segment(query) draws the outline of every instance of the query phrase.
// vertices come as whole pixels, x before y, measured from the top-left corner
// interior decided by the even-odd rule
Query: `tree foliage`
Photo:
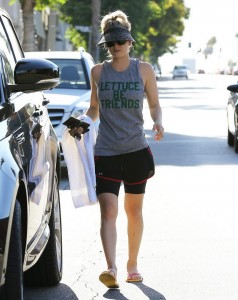
[[[128,15],[132,25],[132,35],[136,41],[134,49],[134,55],[155,63],[158,57],[168,52],[172,53],[176,50],[176,46],[182,36],[184,29],[184,20],[189,17],[189,9],[185,7],[184,0],[120,0],[93,0],[100,2],[101,11],[100,15],[102,16],[112,11],[119,9],[123,11]],[[23,43],[25,50],[32,50],[30,45],[34,44],[33,19],[33,9],[43,10],[47,6],[59,11],[62,19],[71,25],[66,35],[71,39],[72,44],[77,48],[82,45],[88,48],[90,39],[88,33],[79,31],[77,26],[92,26],[92,0],[19,0],[23,11],[24,31],[24,41]],[[94,38],[98,36],[94,34]]]
[[[78,26],[91,26],[92,13],[91,6],[91,0],[86,0],[82,1],[78,0],[68,0],[62,5],[61,6],[59,10],[60,12],[61,20],[62,20],[70,25],[70,26],[67,31],[67,37],[72,37],[71,41],[75,48],[76,50],[80,47],[85,47],[83,48],[88,49],[89,45],[88,40],[89,42],[88,33],[84,32],[81,32],[78,28],[76,31],[75,27]],[[82,45],[82,40],[84,40],[84,42]],[[76,33],[77,30],[77,35]]]
[[[123,10],[128,15],[132,25],[132,35],[136,41],[134,49],[135,56],[143,58],[152,62],[156,62],[158,57],[168,52],[173,53],[176,49],[176,45],[182,36],[184,29],[184,20],[189,17],[189,9],[186,8],[183,0],[120,0],[101,0],[101,16],[118,9]],[[62,19],[72,25],[73,28],[76,25],[89,26],[92,18],[91,0],[86,0],[82,1],[78,0],[69,0],[60,8],[62,15]],[[88,36],[84,33],[80,33],[86,40]]]
[[[49,7],[53,9],[57,9],[61,6],[60,5],[64,4],[67,0],[35,0],[35,9],[42,10],[47,7]],[[20,0],[23,1],[27,1],[25,0]]]
[[[214,54],[213,53],[215,43],[216,45],[217,40],[215,36],[211,38],[210,38],[207,43],[206,46],[206,47],[203,52],[204,55],[207,60],[208,55]]]

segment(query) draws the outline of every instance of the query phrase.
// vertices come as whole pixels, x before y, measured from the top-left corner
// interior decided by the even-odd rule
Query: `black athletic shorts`
[[[97,195],[104,193],[112,193],[118,196],[120,188],[121,183],[124,182],[124,188],[126,193],[134,194],[138,194],[145,193],[145,189],[147,180],[154,175],[155,170],[153,156],[151,151],[149,147],[138,151],[119,155],[111,156],[95,156],[96,187],[96,191]]]

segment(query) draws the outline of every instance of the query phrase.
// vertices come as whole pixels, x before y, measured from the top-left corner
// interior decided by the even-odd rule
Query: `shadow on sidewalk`
[[[140,282],[138,283],[130,283],[134,285],[135,285],[151,300],[166,300],[166,299],[162,294],[146,285]],[[127,298],[121,293],[120,289],[110,289],[102,296],[107,299],[120,300],[131,300]]]
[[[58,285],[50,287],[24,287],[24,300],[54,300],[52,299],[63,300],[69,299],[72,300],[78,300],[78,298],[71,288],[67,285],[62,283],[59,283]]]

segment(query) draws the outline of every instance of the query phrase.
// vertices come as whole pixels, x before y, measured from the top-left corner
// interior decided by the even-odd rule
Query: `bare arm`
[[[162,125],[162,110],[160,106],[158,89],[155,75],[154,71],[151,65],[147,63],[141,63],[141,72],[145,87],[145,90],[149,106],[150,112],[151,117],[154,122],[153,129],[156,133],[154,139],[156,140],[160,140],[164,135],[164,129]]]
[[[88,110],[87,110],[85,114],[90,117],[93,121],[96,121],[98,119],[99,115],[99,104],[97,94],[97,83],[99,80],[100,75],[101,71],[101,65],[96,65],[92,68],[90,76],[91,90],[90,106]],[[74,137],[77,134],[81,135],[83,131],[83,128],[81,127],[76,127],[69,130],[70,135]]]
[[[99,103],[97,95],[97,83],[98,83],[101,72],[102,66],[101,64],[97,65],[96,65],[92,68],[90,77],[91,87],[91,93],[90,106],[86,113],[87,117],[88,115],[94,122],[99,116]]]

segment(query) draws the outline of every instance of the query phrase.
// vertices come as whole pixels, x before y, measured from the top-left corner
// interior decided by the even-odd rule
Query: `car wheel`
[[[234,140],[234,147],[235,153],[238,153],[238,132],[236,132]]]
[[[230,132],[229,127],[228,130],[227,141],[229,146],[234,146],[234,139],[235,139],[234,135]]]
[[[27,285],[46,286],[54,285],[59,283],[62,278],[62,230],[61,217],[60,200],[58,186],[58,181],[56,176],[54,182],[54,187],[52,199],[53,206],[49,223],[50,233],[49,240],[44,251],[42,255],[36,264],[30,269],[25,273],[25,281]]]
[[[20,203],[16,200],[12,224],[10,241],[8,257],[6,276],[6,279],[1,296],[1,299],[7,300],[14,299],[23,300],[23,287],[22,254],[22,238],[21,215],[21,208]]]

